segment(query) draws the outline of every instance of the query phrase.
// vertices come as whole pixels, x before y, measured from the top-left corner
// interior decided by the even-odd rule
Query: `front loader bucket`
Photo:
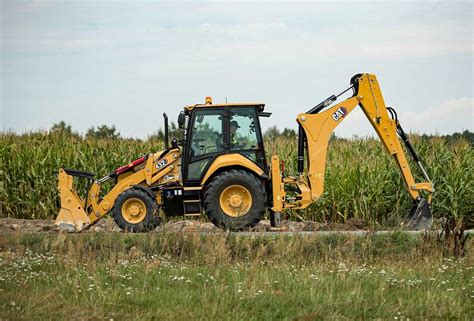
[[[405,228],[412,230],[422,230],[429,229],[432,224],[432,216],[431,207],[428,201],[422,198],[419,202],[415,203],[409,215],[404,224]]]
[[[90,221],[86,214],[83,210],[74,209],[74,205],[68,208],[62,207],[56,219],[54,224],[57,225],[60,231],[69,232],[79,232],[89,225]]]
[[[61,208],[54,224],[58,226],[61,231],[72,232],[81,232],[85,227],[89,226],[91,222],[84,209],[84,202],[73,188],[73,176],[68,174],[68,170],[60,169],[58,176],[58,187],[60,195],[61,204]]]

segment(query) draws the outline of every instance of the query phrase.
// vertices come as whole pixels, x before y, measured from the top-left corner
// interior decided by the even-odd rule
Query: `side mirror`
[[[177,123],[178,121],[178,126],[180,129],[184,129],[185,125],[185,115],[184,111],[181,111],[178,117]]]

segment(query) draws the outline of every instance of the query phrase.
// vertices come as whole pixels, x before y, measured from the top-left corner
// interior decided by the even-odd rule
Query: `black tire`
[[[116,223],[123,231],[132,232],[148,232],[155,229],[161,222],[161,218],[156,215],[159,207],[154,198],[146,192],[140,189],[130,188],[119,194],[114,204],[113,210],[112,210],[114,219]],[[123,216],[122,209],[123,206],[127,201],[132,199],[139,200],[145,205],[146,211],[141,221],[132,223]]]
[[[204,200],[203,204],[207,215],[211,222],[215,225],[226,230],[238,231],[255,226],[263,218],[266,207],[266,192],[264,187],[260,180],[252,174],[243,170],[230,170],[217,175],[207,187],[204,194]],[[250,194],[252,203],[248,212],[241,216],[235,217],[227,215],[221,207],[220,202],[221,193],[228,187],[234,185],[239,185],[245,187]]]

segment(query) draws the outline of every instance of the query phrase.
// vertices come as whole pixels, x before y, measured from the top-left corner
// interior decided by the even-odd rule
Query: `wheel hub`
[[[146,208],[145,204],[141,199],[135,198],[130,198],[123,203],[122,208],[122,215],[125,220],[130,223],[135,224],[139,223],[145,219],[146,215]]]
[[[233,208],[237,208],[241,206],[243,202],[243,199],[241,195],[239,195],[233,194],[230,198],[229,203]]]
[[[220,196],[220,206],[225,214],[233,217],[237,217],[245,215],[250,209],[252,204],[252,197],[250,193],[244,186],[240,185],[231,185],[223,190]]]
[[[138,206],[134,205],[130,206],[129,210],[129,214],[133,216],[136,216],[140,214],[140,208]]]

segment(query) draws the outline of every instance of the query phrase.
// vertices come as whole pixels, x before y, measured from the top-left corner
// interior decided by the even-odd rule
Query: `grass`
[[[247,237],[222,233],[203,236],[198,234],[81,234],[77,235],[17,234],[2,235],[0,246],[0,319],[115,319],[153,319],[258,320],[370,319],[377,318],[401,320],[416,319],[471,319],[474,315],[474,260],[472,255],[457,259],[443,256],[443,247],[434,235],[412,236],[400,232],[389,235],[370,235],[366,237],[336,236],[305,236]]]
[[[144,154],[157,151],[163,148],[162,142],[154,140],[143,141],[127,139],[85,139],[78,136],[55,133],[35,132],[21,135],[6,133],[0,134],[0,210],[0,217],[35,219],[52,219],[56,217],[59,204],[56,173],[60,167],[79,169],[96,173],[100,177]],[[336,139],[331,141],[328,154],[325,192],[319,200],[303,211],[294,211],[285,213],[288,218],[300,220],[343,222],[352,217],[363,219],[372,225],[395,225],[410,209],[411,201],[394,162],[384,150],[378,139],[367,138],[354,140]],[[413,136],[412,141],[424,162],[426,168],[434,183],[436,191],[433,203],[433,213],[435,217],[453,217],[457,220],[463,218],[474,225],[474,150],[468,142],[462,139],[452,142],[440,137],[426,138]],[[296,170],[297,141],[293,139],[279,138],[265,143],[267,154],[277,153],[285,160],[288,174],[294,174]],[[411,165],[418,182],[422,180],[415,165]]]

